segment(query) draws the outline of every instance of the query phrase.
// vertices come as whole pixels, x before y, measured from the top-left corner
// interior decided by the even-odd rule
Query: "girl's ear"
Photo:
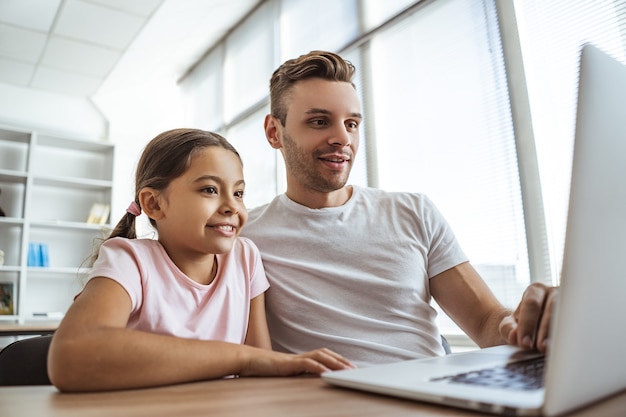
[[[160,193],[155,190],[147,187],[142,189],[139,193],[139,199],[140,205],[144,213],[151,219],[155,220],[159,220],[163,217],[164,213],[161,209],[159,202],[159,197]]]
[[[277,119],[271,114],[267,114],[265,118],[264,125],[265,132],[266,134],[266,138],[271,146],[275,149],[279,149],[283,146],[280,137],[279,139],[280,131],[282,126],[279,120]]]

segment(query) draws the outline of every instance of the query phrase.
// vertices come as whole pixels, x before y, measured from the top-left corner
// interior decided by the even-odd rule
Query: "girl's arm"
[[[264,295],[263,293],[251,300],[249,319],[249,323],[245,343],[247,345],[272,350],[271,343],[266,317]]]
[[[349,362],[333,352],[321,349],[300,355],[289,355],[249,346],[216,341],[203,341],[137,331],[126,328],[131,308],[131,301],[125,290],[115,281],[105,278],[94,278],[88,282],[81,294],[72,305],[55,333],[48,356],[48,373],[53,384],[62,391],[87,391],[137,388],[218,378],[230,375],[292,375],[307,372],[319,374],[330,369],[341,369],[352,366]]]

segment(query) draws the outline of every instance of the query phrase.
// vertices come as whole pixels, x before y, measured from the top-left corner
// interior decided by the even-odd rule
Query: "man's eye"
[[[359,126],[357,122],[353,121],[347,122],[347,127],[351,129],[355,129]]]
[[[316,119],[311,121],[311,124],[315,126],[323,126],[327,125],[327,124],[326,120],[318,119]]]

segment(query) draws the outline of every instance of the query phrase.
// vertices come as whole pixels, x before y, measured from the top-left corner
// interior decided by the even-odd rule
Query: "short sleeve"
[[[100,247],[98,256],[88,277],[90,279],[97,277],[105,277],[113,280],[120,284],[126,291],[129,295],[132,305],[132,312],[136,311],[142,303],[142,284],[140,266],[138,260],[140,257],[137,252],[137,248],[132,245],[129,239],[121,238],[112,238],[104,242]]]
[[[449,224],[444,217],[428,197],[424,196],[424,215],[427,223],[427,227],[430,240],[427,269],[428,277],[431,278],[457,265],[469,261]]]
[[[250,297],[252,299],[265,292],[270,286],[268,279],[267,279],[259,250],[252,240],[240,237],[239,239],[243,246],[245,253],[241,260],[248,263],[247,268],[249,274],[250,284]]]

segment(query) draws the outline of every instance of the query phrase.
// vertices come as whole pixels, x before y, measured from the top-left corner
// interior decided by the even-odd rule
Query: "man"
[[[264,126],[268,143],[283,154],[287,173],[287,191],[268,204],[250,211],[248,224],[241,234],[253,239],[259,248],[271,287],[267,294],[267,312],[274,349],[289,352],[302,352],[318,347],[329,347],[360,366],[444,354],[431,302],[432,296],[446,313],[481,347],[507,343],[546,351],[550,310],[555,289],[535,283],[526,290],[518,308],[513,313],[501,305],[468,261],[452,231],[432,202],[424,195],[413,193],[390,193],[375,189],[346,185],[359,144],[359,130],[362,120],[359,100],[351,79],[355,68],[333,52],[314,51],[296,59],[287,61],[274,72],[270,84],[271,114],[266,116]]]

